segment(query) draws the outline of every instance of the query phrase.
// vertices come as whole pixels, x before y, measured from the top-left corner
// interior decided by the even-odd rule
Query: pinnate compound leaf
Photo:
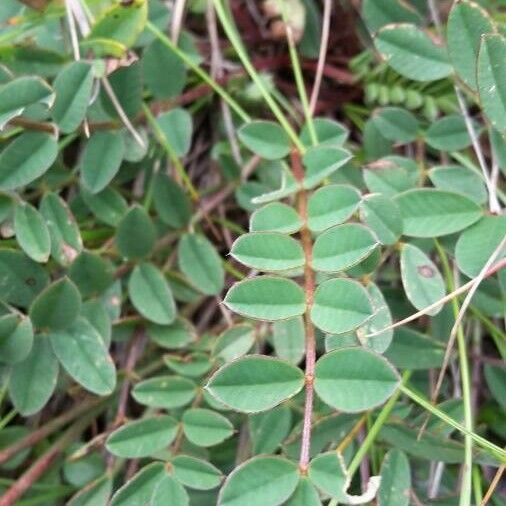
[[[411,474],[409,461],[404,453],[399,450],[390,450],[384,458],[381,468],[381,481],[378,496],[378,502],[379,506],[408,506],[410,502]]]
[[[457,74],[471,89],[476,90],[477,86],[476,80],[477,62],[482,35],[494,32],[495,28],[494,24],[490,17],[484,9],[476,3],[466,0],[454,3],[449,15],[447,26],[447,39],[449,56]]]
[[[206,388],[216,399],[235,410],[250,413],[267,410],[298,393],[304,385],[304,375],[300,369],[284,361],[266,356],[254,355],[241,358],[224,366],[212,376]]]
[[[381,356],[371,351],[360,348],[343,348],[326,354],[318,360],[315,369],[315,391],[322,400],[331,406],[341,411],[348,412],[358,412],[371,409],[385,402],[395,391],[399,383],[399,376],[396,370]]]
[[[146,418],[131,422],[117,429],[108,436],[106,443],[106,447],[108,451],[119,457],[126,458],[137,458],[146,457],[168,446],[175,439],[177,432],[177,421],[169,416],[165,415],[151,418]]]
[[[506,215],[500,216],[485,216],[478,222],[461,234],[456,245],[455,253],[457,264],[460,270],[469,277],[473,277],[477,276],[493,253],[497,248],[506,234]],[[506,252],[498,255],[496,262],[505,256]]]
[[[41,410],[49,400],[56,386],[58,375],[58,362],[54,354],[47,336],[43,335],[39,335],[35,339],[29,355],[21,362],[17,364],[12,370],[9,381],[9,396],[15,408],[24,416],[29,416]]]
[[[316,290],[314,296],[314,303],[311,309],[311,319],[316,326],[325,332],[336,334],[340,334],[354,330],[370,318],[373,314],[372,304],[367,292],[358,282],[347,279],[331,279],[320,284]]]
[[[53,349],[60,362],[69,375],[73,378],[87,390],[98,395],[108,395],[113,392],[116,382],[116,369],[100,335],[90,323],[83,318],[78,318],[74,324],[65,330],[50,332],[50,338]]]
[[[460,231],[476,222],[483,214],[479,206],[474,202],[463,195],[451,192],[427,188],[410,190],[399,195],[394,199],[401,211],[404,234],[408,236],[425,238],[426,237],[436,237],[446,235]]]
[[[142,381],[136,385],[132,391],[132,395],[137,402],[144,405],[152,407],[169,409],[181,407],[191,402],[195,396],[197,387],[194,382],[186,378],[174,376],[159,376]]]
[[[56,140],[54,136],[50,134],[41,132],[24,132],[9,144],[0,154],[0,190],[14,190],[30,183],[45,173],[56,159],[58,152],[58,148]]]
[[[268,276],[262,276],[237,283],[229,290],[224,300],[225,304],[233,311],[241,315],[252,318],[270,321],[286,319],[303,314],[306,308],[304,291],[296,282],[287,279]]]
[[[360,193],[354,187],[345,185],[328,185],[317,190],[308,198],[308,225],[311,231],[316,232],[321,232],[333,226],[345,222],[355,212],[360,202]]]
[[[376,247],[378,243],[376,239],[367,227],[360,224],[353,223],[349,223],[330,228],[317,237],[313,247],[312,262],[313,268],[318,271],[329,272],[337,272],[345,270],[360,262],[370,254]]]
[[[30,317],[35,327],[39,329],[54,329],[58,330],[67,328],[75,322],[80,312],[81,306],[81,296],[75,284],[66,277],[55,282],[48,287],[37,296],[30,308]]]
[[[293,493],[299,480],[299,474],[296,464],[280,457],[268,456],[264,457],[255,457],[236,468],[227,478],[220,492],[218,506],[256,506],[260,504],[267,506],[277,506],[283,504]]]
[[[250,222],[250,232],[277,232],[287,234],[292,234],[298,232],[302,226],[303,222],[297,212],[289,205],[277,202],[273,202],[253,212]]]
[[[155,488],[158,484],[166,475],[165,465],[161,462],[152,462],[144,467],[131,479],[116,491],[111,500],[110,506],[144,506],[149,504]]]
[[[198,490],[210,490],[215,488],[222,482],[222,475],[221,471],[211,464],[204,460],[189,456],[183,455],[179,455],[171,460],[174,472],[174,477],[182,484],[190,488]]]
[[[239,129],[238,136],[243,144],[254,153],[268,160],[276,160],[284,157],[290,152],[290,142],[287,135],[281,126],[273,122],[267,121],[255,121],[245,125]]]
[[[445,296],[445,282],[437,267],[427,255],[417,247],[411,244],[403,244],[400,257],[401,277],[405,293],[410,301],[416,309],[420,310],[436,302]],[[427,313],[433,315],[437,314],[443,307],[439,306]]]
[[[224,283],[224,271],[222,265],[221,258],[213,245],[205,236],[198,234],[185,234],[180,238],[178,249],[178,262],[181,270],[196,289],[207,295],[216,295],[222,290]]]
[[[70,133],[77,129],[85,117],[91,95],[93,83],[93,67],[89,63],[82,61],[75,61],[60,71],[54,82],[54,87],[56,94],[55,102],[51,112],[54,120],[62,132],[66,133]]]
[[[266,271],[276,271],[293,269],[304,265],[304,252],[299,242],[289,236],[275,232],[255,232],[240,236],[233,244],[230,254],[238,261],[251,268]]]
[[[447,52],[443,47],[436,45],[426,33],[414,25],[408,24],[392,24],[381,29],[377,34],[375,40],[376,47],[382,56],[393,69],[403,76],[416,81],[432,81],[449,76],[454,71],[448,60]]]
[[[187,506],[191,503],[189,497],[184,487],[173,477],[169,475],[165,475],[157,484],[150,502],[150,506]]]
[[[503,57],[506,50],[506,37],[499,34],[488,34],[482,38],[479,52],[477,77],[480,102],[484,112],[494,127],[502,133],[506,132],[506,70]]]
[[[182,418],[183,428],[185,435],[189,441],[198,446],[208,447],[216,445],[229,438],[234,433],[234,428],[231,422],[227,418],[220,414],[208,409],[196,408],[185,410]]]
[[[170,324],[174,321],[176,314],[176,306],[169,286],[162,272],[152,264],[148,263],[141,263],[135,267],[129,279],[128,286],[129,297],[135,307],[143,317],[155,323],[162,325],[166,325]]]
[[[23,203],[16,206],[14,218],[14,228],[18,243],[26,254],[31,258],[37,262],[46,262],[49,258],[51,246],[49,230],[44,219],[37,209],[27,203]]]
[[[93,133],[86,145],[82,155],[81,166],[81,173],[84,186],[94,195],[105,189],[117,173],[120,167],[125,151],[125,144],[123,136],[119,132],[105,131]]]

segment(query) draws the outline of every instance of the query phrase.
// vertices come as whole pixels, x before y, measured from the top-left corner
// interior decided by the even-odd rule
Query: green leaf
[[[457,74],[471,89],[476,90],[477,86],[476,80],[477,62],[482,35],[496,31],[489,14],[479,5],[473,2],[464,0],[454,3],[449,15],[447,26],[447,39],[449,56]]]
[[[236,410],[251,413],[270,409],[285,400],[292,397],[300,391],[304,384],[304,375],[300,369],[284,361],[261,355],[255,355],[241,358],[224,366],[212,376],[206,388],[217,400]]]
[[[406,328],[399,328],[395,330],[393,342],[385,353],[385,357],[397,367],[406,369],[419,370],[437,368],[441,366],[443,362],[445,351],[445,347],[442,342],[431,338],[412,329]]]
[[[488,387],[494,398],[499,404],[502,408],[506,408],[506,400],[504,396],[505,389],[506,385],[506,370],[502,367],[494,366],[490,364],[486,364],[484,368],[484,374]]]
[[[402,234],[403,226],[401,214],[400,210],[394,201],[384,195],[378,194],[372,194],[364,197],[360,204],[360,215],[363,222],[374,232],[380,243],[387,245],[395,244]]]
[[[503,56],[506,50],[506,38],[499,34],[489,34],[482,37],[478,60],[477,80],[480,102],[484,112],[493,126],[498,130],[504,134],[506,130],[506,68],[503,63]]]
[[[199,352],[195,352],[185,356],[175,355],[164,355],[164,361],[167,366],[176,373],[183,376],[196,377],[200,377],[209,371],[213,365],[207,354]]]
[[[51,241],[51,256],[60,264],[65,267],[71,264],[75,258],[82,250],[82,241],[79,228],[73,215],[65,201],[60,197],[54,193],[47,193],[43,198],[40,204],[40,211],[46,221],[49,230]]]
[[[65,277],[50,285],[39,294],[30,307],[30,317],[35,327],[39,329],[65,329],[74,323],[78,316],[81,308],[81,296],[75,284]]]
[[[314,188],[348,162],[351,158],[350,152],[344,149],[330,146],[318,146],[310,149],[304,154],[302,159],[305,170],[304,178],[302,184],[304,189],[309,190]]]
[[[473,171],[467,168],[459,166],[438,166],[430,169],[428,174],[431,181],[436,188],[441,190],[457,192],[462,194],[476,202],[477,204],[481,205],[487,202],[488,198],[487,190],[481,177]]]
[[[398,195],[395,200],[401,211],[403,222],[404,234],[413,237],[437,237],[457,232],[473,224],[483,215],[479,206],[471,200],[459,194],[435,189],[413,189]]]
[[[278,357],[295,365],[301,361],[305,353],[305,334],[304,323],[302,317],[297,317],[274,322],[272,328],[273,333],[272,338],[274,349]]]
[[[376,161],[368,165],[364,173],[364,179],[367,186],[370,191],[376,193],[380,193],[387,197],[393,197],[400,193],[415,187],[421,177],[417,163],[413,160],[397,156],[389,156]]]
[[[318,396],[325,402],[336,409],[346,412],[358,412],[368,410],[378,406],[385,402],[395,391],[399,383],[399,376],[395,369],[381,356],[371,351],[360,348],[344,348],[326,354],[318,360],[315,369],[315,390]]]
[[[23,114],[26,108],[41,102],[50,108],[54,100],[54,93],[50,86],[43,80],[36,76],[23,76],[14,79],[0,86],[0,130],[2,130],[9,120]]]
[[[5,190],[13,190],[26,185],[38,178],[46,172],[56,159],[58,152],[58,148],[56,140],[54,136],[50,134],[41,132],[24,132],[9,144],[0,154],[0,189]]]
[[[75,260],[70,267],[69,272],[70,279],[75,283],[83,297],[87,297],[103,293],[114,281],[114,268],[112,263],[98,254],[87,251],[83,251]]]
[[[372,118],[377,128],[386,139],[404,144],[414,141],[418,135],[419,123],[415,116],[407,110],[397,107],[385,107],[374,112]]]
[[[432,81],[449,76],[453,70],[448,58],[446,51],[443,47],[436,45],[426,33],[414,25],[408,24],[393,24],[382,28],[377,34],[375,40],[376,47],[382,56],[393,69],[403,76],[416,81]]]
[[[364,0],[362,3],[362,15],[370,31],[375,32],[382,27],[391,23],[411,23],[418,24],[422,21],[420,16],[412,6],[406,2],[399,0]]]
[[[29,318],[16,314],[6,314],[0,317],[0,363],[9,364],[16,364],[25,359],[29,354],[33,344],[34,336],[32,325]]]
[[[70,133],[77,129],[86,116],[86,112],[90,101],[93,83],[93,68],[89,63],[82,61],[76,61],[71,63],[67,66],[59,73],[54,82],[54,88],[56,93],[56,97],[54,105],[52,109],[52,117],[62,132],[66,133]]]
[[[252,444],[252,453],[256,455],[275,453],[278,448],[288,435],[292,427],[292,413],[290,408],[286,405],[281,405],[270,410],[249,416],[249,432]]]
[[[316,326],[325,332],[340,334],[354,330],[372,316],[373,312],[372,304],[366,291],[358,282],[346,279],[332,279],[323,282],[319,285],[314,294],[314,303],[311,309],[311,319]]]
[[[48,228],[44,219],[38,211],[31,205],[27,203],[22,203],[16,206],[14,218],[14,228],[18,243],[23,250],[29,257],[38,262],[46,262],[50,254],[50,237]]]
[[[315,270],[326,272],[337,272],[345,270],[360,262],[370,254],[376,247],[378,243],[376,239],[366,226],[354,223],[350,223],[333,227],[327,230],[317,237],[313,247],[312,260],[312,265]]]
[[[409,461],[404,453],[398,450],[391,450],[386,454],[381,467],[381,482],[378,495],[378,506],[408,506],[410,502],[411,474]]]
[[[207,447],[216,445],[229,438],[234,433],[234,428],[231,422],[223,416],[211,410],[198,408],[185,410],[182,419],[184,434],[190,442],[198,446]]]
[[[116,372],[114,364],[99,334],[89,322],[83,318],[79,318],[73,325],[65,330],[50,332],[50,338],[53,349],[60,362],[69,375],[73,378],[87,390],[98,395],[108,395],[112,393],[116,384]]]
[[[93,194],[84,188],[81,188],[80,196],[81,196],[86,205],[99,221],[111,226],[117,227],[128,208],[125,200],[118,191],[108,187],[98,194]]]
[[[185,66],[181,59],[169,48],[159,40],[155,40],[143,51],[142,63],[144,80],[147,87],[157,99],[166,99],[176,97],[182,92],[186,82],[187,71]],[[170,72],[160,72],[161,68],[170,68]]]
[[[184,234],[179,241],[178,252],[178,262],[181,270],[196,289],[207,295],[216,295],[222,291],[224,283],[224,271],[222,265],[221,258],[212,244],[205,236],[198,234]]]
[[[192,341],[196,339],[195,331],[189,321],[179,318],[170,325],[160,325],[152,324],[148,325],[147,330],[149,336],[155,343],[164,348],[171,349],[176,349],[184,347]]]
[[[153,199],[156,210],[161,220],[168,225],[174,228],[182,228],[189,224],[191,217],[192,206],[190,199],[181,187],[165,173],[159,172],[155,177],[153,192]]]
[[[231,326],[219,336],[215,344],[212,354],[226,362],[234,360],[246,354],[251,348],[255,342],[254,328],[250,325],[246,324]]]
[[[144,208],[138,205],[135,205],[128,210],[121,220],[118,226],[116,233],[115,240],[118,250],[123,257],[130,259],[139,259],[148,256],[154,247],[156,238],[156,230],[153,223]]]
[[[181,157],[187,154],[191,145],[193,127],[192,120],[192,116],[185,109],[177,108],[169,111],[158,116],[156,120],[164,136],[174,152],[176,156]]]
[[[342,146],[347,139],[349,134],[348,129],[342,124],[329,118],[321,117],[313,118],[313,124],[318,140],[318,145],[333,146]],[[309,128],[306,122],[300,133],[300,139],[303,144],[307,146],[311,146],[311,138]]]
[[[128,48],[134,45],[138,37],[144,29],[147,19],[148,8],[146,0],[133,0],[127,3],[114,4],[102,14],[100,18],[93,25],[90,33],[87,38],[90,41],[103,38],[115,40]]]
[[[132,391],[132,395],[137,402],[147,406],[159,408],[176,408],[184,406],[191,402],[196,394],[196,386],[194,382],[188,379],[175,376],[160,376],[142,381],[136,385]]]
[[[326,494],[339,500],[339,502],[346,502],[346,491],[349,481],[341,455],[336,452],[328,452],[319,455],[311,461],[308,471],[309,478],[313,484]]]
[[[457,264],[460,270],[469,277],[474,277],[478,275],[494,251],[496,250],[506,233],[506,215],[500,216],[485,216],[479,221],[461,234],[457,241],[455,253]],[[506,253],[498,255],[496,262],[503,258]]]
[[[35,298],[49,282],[49,277],[47,272],[38,264],[29,258],[22,252],[2,249],[0,249],[0,299],[4,302],[25,308],[29,306]]]
[[[30,353],[22,362],[17,364],[11,371],[9,382],[9,396],[15,408],[22,416],[29,416],[34,414],[41,410],[46,404],[51,396],[56,386],[58,375],[58,362],[54,354],[47,336],[43,335],[38,335],[34,341]]]
[[[81,174],[84,186],[93,194],[99,193],[108,185],[117,173],[120,167],[125,151],[125,145],[123,136],[119,132],[106,131],[93,133],[88,141],[83,152],[80,166]]]
[[[149,504],[155,488],[166,475],[165,465],[161,462],[152,462],[144,467],[131,479],[116,491],[112,498],[109,506],[145,506]]]
[[[18,441],[29,435],[31,431],[28,427],[21,425],[15,425],[11,424],[10,426],[4,427],[0,433],[0,450],[3,450]],[[13,471],[25,462],[31,452],[31,448],[24,448],[16,453],[2,464],[0,468],[3,471]]]
[[[184,485],[190,488],[200,490],[208,490],[216,488],[220,483],[222,479],[222,475],[221,471],[211,464],[205,461],[190,456],[182,455],[178,455],[170,461],[173,467],[173,473],[175,478]]]
[[[299,474],[296,464],[283,458],[271,456],[255,457],[237,467],[227,478],[219,494],[218,506],[255,506],[259,504],[266,506],[277,506],[283,504],[293,493],[299,480]]]
[[[293,494],[285,504],[287,506],[321,506],[321,503],[318,492],[307,477],[301,477],[296,489]]]
[[[124,67],[118,67],[120,68],[107,76],[112,89],[120,105],[127,117],[134,119],[141,110],[143,89],[142,84],[142,70],[140,62],[136,62]],[[120,119],[117,109],[106,92],[101,86],[100,101],[103,108],[110,117]]]
[[[169,416],[166,415],[149,418],[144,418],[124,425],[110,434],[106,442],[106,446],[107,450],[118,457],[127,458],[139,458],[148,456],[167,447],[174,439],[177,433],[177,421]]]
[[[270,321],[285,319],[303,314],[306,308],[304,292],[301,287],[291,280],[268,276],[255,277],[235,284],[227,293],[224,302],[231,310],[243,316]]]
[[[129,297],[133,304],[140,314],[150,321],[162,325],[170,324],[174,321],[176,314],[176,306],[169,286],[164,276],[160,270],[152,264],[146,263],[141,263],[135,267],[129,279],[128,286]]]
[[[111,317],[99,299],[93,299],[83,303],[81,310],[81,316],[87,320],[99,333],[106,348],[109,348],[111,342],[112,332],[112,326]]]
[[[290,141],[287,135],[281,126],[273,122],[267,121],[254,121],[241,127],[238,132],[238,137],[244,145],[254,153],[268,160],[274,160],[284,158],[290,151]]]
[[[109,502],[109,498],[112,490],[112,479],[108,477],[102,477],[85,487],[76,493],[67,504],[67,506],[107,506]]]
[[[233,243],[230,253],[236,260],[249,267],[254,269],[266,271],[279,271],[292,269],[303,266],[305,261],[304,252],[299,242],[289,236],[275,232],[256,232],[242,235]]]
[[[344,222],[355,212],[360,202],[360,193],[354,187],[343,185],[328,185],[317,190],[308,198],[308,226],[312,232],[321,232],[333,226]]]
[[[401,277],[406,296],[416,309],[421,310],[429,306],[443,298],[445,294],[445,282],[437,267],[425,253],[417,247],[411,244],[403,244],[400,257]],[[442,305],[431,310],[428,314],[433,315],[437,314],[442,308]]]
[[[190,499],[184,487],[175,479],[169,475],[165,475],[156,486],[151,499],[150,506],[165,506],[169,505],[174,506],[188,506]]]
[[[426,140],[429,145],[434,148],[443,151],[457,151],[465,148],[472,144],[469,136],[465,121],[463,117],[457,114],[453,114],[442,118],[431,124],[426,133]]]
[[[303,224],[302,220],[296,211],[289,205],[277,202],[273,202],[254,211],[250,220],[250,232],[277,232],[287,234],[292,234],[298,232]]]

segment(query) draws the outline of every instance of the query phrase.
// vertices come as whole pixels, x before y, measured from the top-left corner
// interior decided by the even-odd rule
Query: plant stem
[[[248,114],[228,93],[225,89],[221,86],[206,72],[202,69],[183,51],[155,26],[149,20],[146,25],[147,30],[153,33],[158,40],[172,51],[177,56],[199,77],[215,91],[237,114],[244,122],[250,122],[251,118]]]
[[[306,395],[303,420],[302,439],[299,463],[299,467],[302,473],[306,473],[310,458],[311,431],[312,425],[313,404],[314,390],[314,375],[316,355],[315,335],[314,328],[309,315],[313,300],[315,283],[314,274],[312,267],[312,240],[311,233],[307,225],[307,193],[302,187],[302,182],[304,178],[304,173],[299,152],[293,148],[291,155],[291,159],[292,171],[295,178],[300,184],[301,188],[297,194],[298,204],[298,212],[304,224],[300,232],[302,245],[305,257],[304,277],[306,302],[305,325],[305,383]]]
[[[212,0],[221,23],[228,38],[247,72],[259,90],[267,104],[278,121],[299,151],[303,153],[305,148],[299,139],[296,133],[271,95],[267,89],[261,77],[252,64],[244,48],[231,19],[225,10],[221,0]]]

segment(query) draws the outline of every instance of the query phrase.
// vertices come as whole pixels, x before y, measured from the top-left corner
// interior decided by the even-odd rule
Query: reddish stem
[[[294,149],[291,154],[291,159],[292,171],[295,178],[301,185],[301,188],[298,193],[298,208],[299,214],[304,223],[300,233],[302,245],[305,256],[304,279],[304,285],[306,301],[305,326],[305,350],[306,354],[305,373],[305,382],[306,394],[303,423],[301,449],[299,461],[299,467],[302,473],[306,474],[310,458],[310,449],[313,407],[314,389],[314,376],[316,352],[314,328],[309,315],[313,302],[313,298],[315,285],[314,274],[312,267],[312,240],[311,233],[307,225],[307,192],[302,188],[302,182],[304,177],[304,173],[299,152]]]

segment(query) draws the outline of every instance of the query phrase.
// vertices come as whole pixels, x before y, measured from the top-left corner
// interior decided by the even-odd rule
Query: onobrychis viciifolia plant
[[[506,172],[506,30],[500,0],[476,4],[470,1],[365,0],[361,2],[301,0],[7,0],[0,5],[0,233],[0,506],[68,504],[72,506],[334,506],[338,504],[504,506],[500,483],[505,464],[506,337],[502,325],[505,306],[506,222],[502,181]]]

